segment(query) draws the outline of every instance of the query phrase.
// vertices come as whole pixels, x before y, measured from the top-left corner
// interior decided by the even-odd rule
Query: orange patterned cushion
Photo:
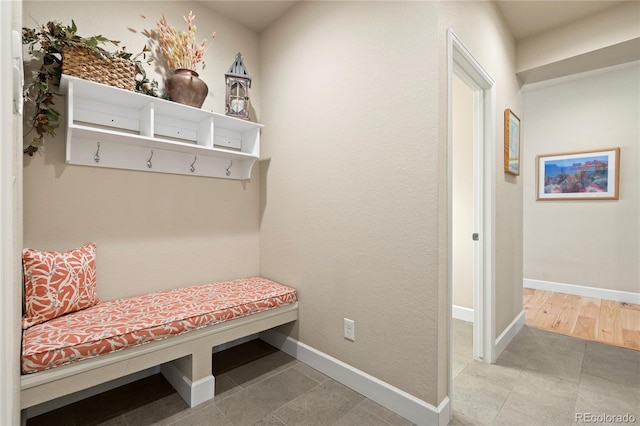
[[[23,332],[22,347],[22,373],[26,374],[35,372],[151,342],[230,320],[297,302],[296,290],[261,277],[253,277],[164,291],[100,303],[87,309],[69,314],[31,327]]]
[[[95,264],[96,246],[93,242],[82,247],[64,252],[53,252],[39,251],[27,248],[23,252],[24,282],[24,294],[25,302],[22,328],[25,329],[68,313],[91,307],[99,302],[96,292],[96,269]]]

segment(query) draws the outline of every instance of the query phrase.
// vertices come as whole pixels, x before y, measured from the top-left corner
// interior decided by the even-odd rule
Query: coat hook
[[[99,150],[100,152],[100,143],[98,140],[97,144],[97,148],[96,152],[94,156],[94,159],[95,163],[99,163],[100,159]]]
[[[195,172],[195,164],[197,160],[197,154],[194,158],[194,160],[190,166],[190,170],[192,173]]]
[[[152,168],[152,164],[151,160],[153,156],[154,152],[155,151],[151,150],[151,154],[147,162],[147,166],[148,168]]]
[[[230,171],[231,166],[232,168],[233,162],[231,159],[230,165],[227,168],[225,174],[227,175],[225,176],[230,176],[231,172]]]

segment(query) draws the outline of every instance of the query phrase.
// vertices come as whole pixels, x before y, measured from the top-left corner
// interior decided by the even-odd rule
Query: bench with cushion
[[[64,253],[42,252],[26,249],[23,258],[25,270],[25,314],[23,318],[21,397],[21,409],[26,408],[121,377],[156,366],[191,407],[214,397],[214,380],[212,373],[212,348],[295,320],[298,315],[297,295],[295,289],[261,277],[254,277],[169,290],[103,302],[99,302],[95,296],[95,245],[90,245]]]

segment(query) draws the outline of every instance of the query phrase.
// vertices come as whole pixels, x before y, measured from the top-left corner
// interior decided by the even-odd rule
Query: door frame
[[[474,93],[473,101],[474,105],[473,141],[474,151],[474,231],[481,237],[474,248],[474,334],[473,357],[491,363],[495,362],[495,312],[494,308],[495,234],[495,151],[495,82],[450,28],[447,32],[447,93],[448,109],[447,113],[448,185],[447,225],[448,229],[448,283],[449,311],[452,305],[452,166],[453,130],[452,126],[453,80],[454,73],[471,87]],[[449,367],[450,387],[452,378],[451,313],[449,312]]]
[[[0,247],[0,334],[3,348],[0,357],[0,424],[20,424],[20,377],[21,303],[22,293],[21,288],[22,210],[22,111],[17,109],[14,99],[21,100],[22,96],[21,77],[22,72],[21,43],[22,0],[0,1],[0,133],[2,142],[0,149]],[[17,30],[16,35],[12,34],[13,29]]]

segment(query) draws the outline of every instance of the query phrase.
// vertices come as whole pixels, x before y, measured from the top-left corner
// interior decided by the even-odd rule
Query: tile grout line
[[[286,406],[302,397],[304,395],[318,388],[323,384],[318,382],[306,374],[296,369],[296,373],[297,372],[303,375],[311,380],[317,384],[315,386],[302,393],[298,395],[294,398],[288,401],[283,404],[272,410],[267,414],[269,414],[277,418],[286,426],[289,426],[286,422],[274,414],[276,411]],[[291,366],[286,369],[281,371],[284,371],[291,369],[295,366]]]
[[[574,413],[574,423],[576,418],[577,410],[577,404],[580,392],[580,386],[582,382],[584,370],[584,365],[587,352],[587,346],[589,342],[588,340],[584,340],[584,345],[582,361],[580,369],[579,379],[577,385],[576,394],[573,411]]]

